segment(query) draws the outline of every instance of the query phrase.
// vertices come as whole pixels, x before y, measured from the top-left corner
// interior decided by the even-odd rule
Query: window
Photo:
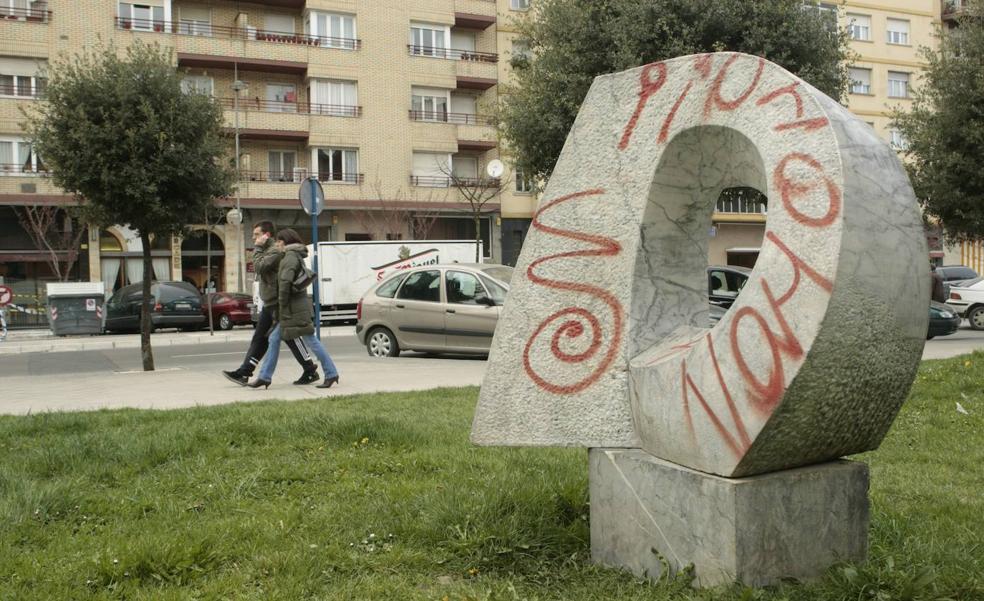
[[[278,84],[266,83],[266,97],[268,109],[273,112],[297,112],[297,99],[296,86],[293,84]]]
[[[908,149],[908,142],[902,132],[896,129],[892,129],[889,131],[890,135],[890,143],[893,148],[897,150],[903,151]]]
[[[432,121],[447,121],[447,117],[449,100],[449,91],[441,89],[413,87],[412,90],[412,102],[411,106],[413,113],[413,118],[417,120]]]
[[[305,20],[305,34],[321,38],[320,43],[323,47],[327,47],[354,50],[357,46],[355,17],[350,15],[312,11],[307,16]]]
[[[888,71],[888,96],[894,98],[909,98],[909,73],[902,72]]]
[[[31,144],[27,141],[15,138],[0,139],[0,174],[6,175],[44,171],[44,165],[33,151]]]
[[[484,283],[496,305],[503,306],[508,291],[503,287],[492,280],[482,277],[482,282]]]
[[[425,56],[447,57],[447,41],[450,36],[450,32],[449,27],[442,25],[436,25],[416,23],[411,25],[411,54]]]
[[[399,274],[391,278],[377,288],[375,294],[380,297],[387,298],[392,298],[394,297],[399,286],[405,278],[405,274]]]
[[[204,6],[181,6],[179,17],[178,32],[184,34],[204,36],[211,36],[210,9]]]
[[[279,33],[286,33],[291,34],[295,33],[295,26],[294,17],[290,15],[272,13],[264,15],[264,30],[268,32]]]
[[[868,15],[853,14],[849,13],[847,16],[849,33],[852,40],[871,41],[871,17]]]
[[[889,18],[887,21],[887,42],[891,44],[909,45],[909,20],[893,19]]]
[[[511,52],[510,63],[513,68],[521,68],[527,65],[531,57],[531,50],[529,40],[522,38],[517,38],[512,40],[511,45]]]
[[[532,180],[517,166],[514,171],[515,183],[515,189],[516,193],[529,194],[533,192],[533,187]]]
[[[358,150],[350,149],[316,148],[311,151],[314,153],[313,162],[319,181],[326,182],[358,183]]]
[[[181,82],[181,89],[185,94],[196,93],[212,96],[213,90],[213,81],[211,77],[199,75],[190,75],[184,77]]]
[[[723,190],[719,196],[716,206],[716,211],[722,213],[767,214],[767,197],[756,189],[747,187],[734,187]]]
[[[312,106],[312,112],[322,114],[345,116],[358,116],[358,98],[356,81],[330,80],[315,80],[311,81],[311,92],[312,102],[319,106]]]
[[[729,270],[712,270],[708,272],[711,294],[716,296],[737,297],[739,293],[747,281],[748,277]]]
[[[849,69],[849,76],[851,81],[850,86],[850,93],[855,94],[871,94],[871,69],[863,68],[852,68]]]
[[[448,175],[451,164],[451,155],[444,153],[414,152],[412,160],[412,171],[411,181],[414,186],[437,187],[447,187],[451,184]]]
[[[40,95],[44,88],[45,79],[40,77],[20,75],[10,75],[0,74],[0,96],[36,97]]]
[[[478,278],[474,274],[448,270],[446,274],[446,297],[448,303],[470,305],[488,305],[490,298]]]
[[[119,3],[119,16],[122,28],[147,31],[164,31],[164,11],[163,6],[156,6],[141,4]]]
[[[478,158],[473,156],[457,156],[453,158],[452,169],[452,173],[458,182],[466,185],[478,181]]]
[[[803,10],[816,11],[823,23],[826,29],[832,32],[836,32],[838,28],[837,17],[838,19],[838,10],[837,5],[823,2],[818,2],[814,0],[804,0],[803,5]]]
[[[441,280],[440,271],[434,270],[415,272],[408,276],[404,284],[400,289],[398,295],[399,299],[430,302],[440,302],[440,282]]]
[[[511,0],[510,5],[511,10],[528,10],[530,7],[530,0]]]
[[[270,181],[290,182],[295,181],[299,181],[300,175],[296,167],[296,152],[292,151],[281,151],[269,151],[268,156],[268,161],[270,176]]]

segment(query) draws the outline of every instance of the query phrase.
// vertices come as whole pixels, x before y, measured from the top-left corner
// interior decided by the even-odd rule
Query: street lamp
[[[238,292],[244,292],[245,252],[245,240],[242,225],[242,216],[240,192],[240,184],[242,180],[240,170],[240,143],[238,99],[241,91],[248,89],[248,84],[238,79],[238,65],[235,65],[234,81],[231,88],[235,91],[234,100],[235,159],[236,184],[235,182],[236,202],[235,211],[238,218],[237,228],[240,240],[240,247],[237,251],[238,259]]]

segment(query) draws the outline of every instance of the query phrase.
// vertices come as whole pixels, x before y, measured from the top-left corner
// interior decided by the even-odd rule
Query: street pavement
[[[54,350],[0,354],[0,414],[23,414],[53,411],[69,411],[127,407],[162,409],[273,399],[291,400],[330,397],[349,394],[430,389],[435,387],[479,385],[484,377],[486,362],[482,357],[439,357],[407,352],[397,358],[380,359],[369,357],[356,338],[352,327],[322,328],[322,340],[339,369],[340,382],[328,390],[290,384],[302,372],[287,348],[283,345],[277,371],[270,389],[245,388],[228,381],[219,372],[224,369],[235,369],[242,361],[253,329],[237,329],[216,339],[198,334],[154,334],[153,339],[156,372],[142,372],[138,335],[116,336],[116,348]],[[65,343],[80,344],[77,340]]]
[[[282,346],[278,370],[270,389],[243,388],[223,378],[220,371],[237,367],[241,363],[253,329],[241,328],[211,336],[206,333],[156,333],[153,338],[156,372],[142,372],[138,334],[57,339],[40,332],[13,332],[6,342],[0,343],[0,414],[23,414],[53,411],[70,411],[125,407],[163,409],[273,399],[290,400],[332,397],[349,394],[432,389],[436,387],[481,385],[487,363],[483,357],[453,357],[406,353],[397,358],[378,359],[369,357],[358,341],[351,326],[323,327],[322,338],[340,371],[340,383],[328,390],[290,384],[301,372],[287,348]],[[956,334],[927,341],[922,359],[940,359],[984,349],[984,331],[973,331],[965,323]]]

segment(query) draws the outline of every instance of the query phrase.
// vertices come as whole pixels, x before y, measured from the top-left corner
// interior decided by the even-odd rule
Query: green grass
[[[270,402],[163,412],[129,410],[0,418],[0,600],[352,599],[410,600],[783,599],[795,600],[984,599],[984,354],[924,364],[907,404],[880,450],[859,457],[871,466],[872,531],[870,560],[862,566],[837,565],[818,583],[791,583],[756,591],[736,586],[694,592],[683,577],[650,585],[621,572],[589,563],[586,451],[582,449],[473,448],[467,440],[477,389],[446,389],[410,394],[365,395],[306,402]],[[955,411],[959,401],[971,415]]]

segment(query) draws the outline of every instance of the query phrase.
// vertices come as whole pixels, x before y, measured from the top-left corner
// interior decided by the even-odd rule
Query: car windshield
[[[480,267],[481,271],[493,278],[505,284],[509,284],[514,271],[513,267],[497,265],[496,266]]]
[[[944,278],[947,280],[965,280],[978,278],[978,274],[973,269],[965,267],[954,267],[950,268],[943,268],[944,272]]]

